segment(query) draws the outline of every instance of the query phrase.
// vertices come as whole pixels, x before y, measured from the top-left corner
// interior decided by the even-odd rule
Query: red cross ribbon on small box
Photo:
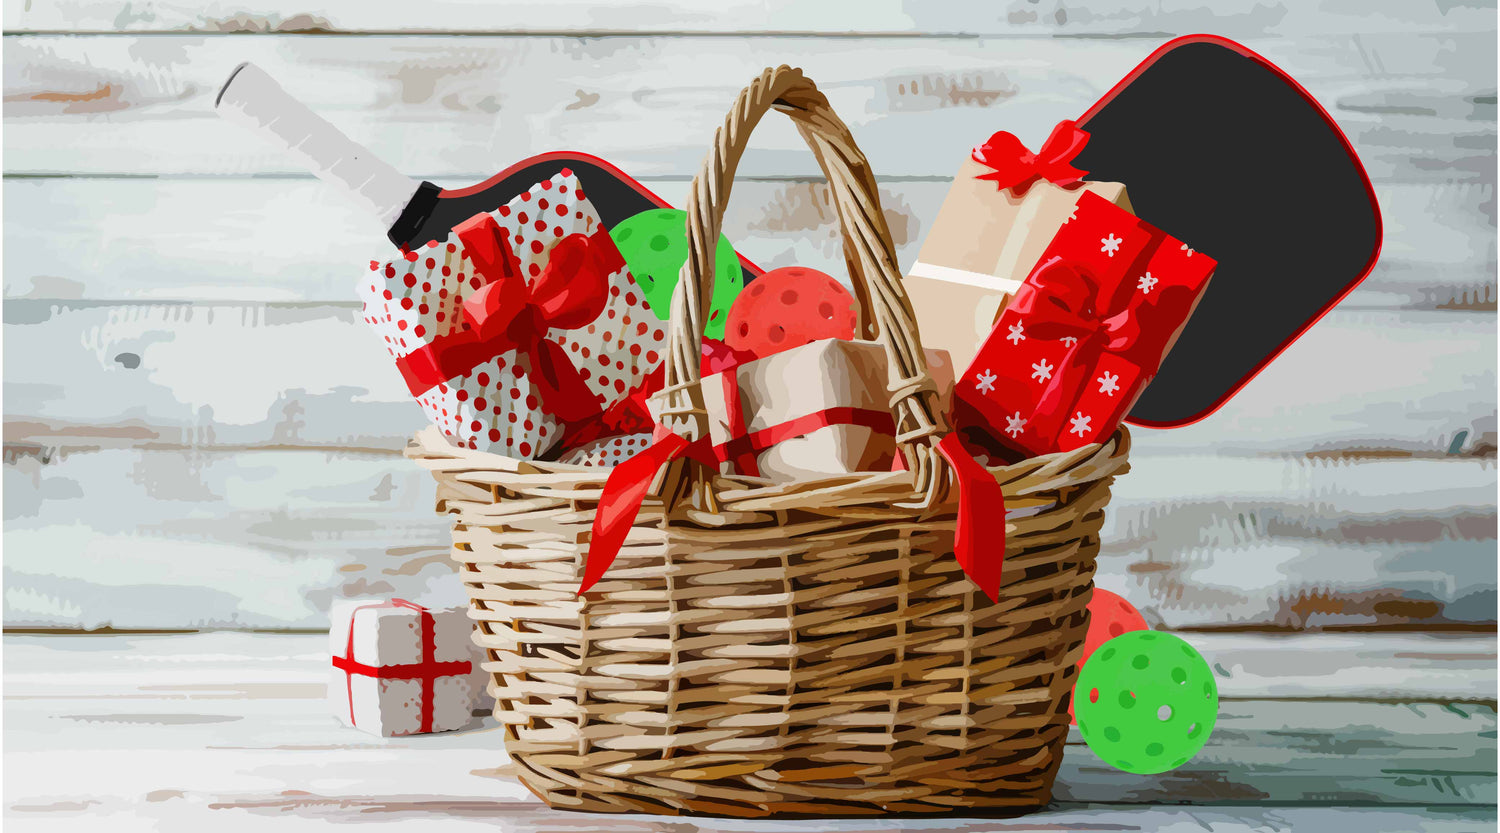
[[[348,612],[348,633],[343,656],[332,655],[332,667],[344,672],[349,724],[358,725],[355,715],[354,677],[363,676],[384,680],[419,680],[421,684],[419,733],[433,732],[435,695],[435,683],[439,678],[470,674],[473,669],[471,661],[437,661],[436,656],[436,629],[433,614],[426,608],[403,599],[394,600],[361,605]],[[419,618],[420,660],[414,663],[371,665],[355,661],[355,636],[358,615],[360,611],[404,608],[416,612]],[[365,727],[377,731],[380,727]]]

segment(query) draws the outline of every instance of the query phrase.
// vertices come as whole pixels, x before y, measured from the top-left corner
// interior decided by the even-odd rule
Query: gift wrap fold
[[[359,286],[366,320],[382,338],[410,390],[430,418],[453,442],[526,460],[541,457],[554,448],[650,427],[645,412],[617,408],[663,359],[666,334],[571,171],[566,169],[492,212],[480,214],[455,228],[445,242],[434,242],[387,263],[371,262],[371,276]]]
[[[341,722],[379,736],[393,736],[457,730],[470,725],[476,708],[489,708],[494,702],[484,693],[489,675],[480,668],[481,654],[471,641],[473,624],[464,608],[431,610],[402,599],[381,602],[335,601],[330,610],[330,643],[331,665],[328,698],[331,710]]]
[[[1114,182],[1086,182],[1070,162],[1087,141],[1087,134],[1069,122],[1062,122],[1037,154],[1032,154],[1011,134],[1002,131],[974,150],[958,172],[903,284],[911,302],[925,346],[947,352],[958,371],[966,369],[1005,305],[1039,261],[1050,239],[1071,216],[1082,194],[1092,193],[1130,212],[1131,206],[1123,184]]]
[[[896,454],[895,427],[889,402],[887,362],[884,347],[877,342],[823,339],[702,377],[701,388],[709,426],[706,451],[719,463],[721,472],[767,478],[778,482],[856,471],[890,471]],[[926,350],[927,368],[938,389],[940,410],[946,413],[955,379],[954,369],[942,351]]]
[[[969,437],[981,436],[1026,457],[1069,450],[1106,439],[1123,420],[1173,345],[1204,291],[1217,263],[1094,193],[1084,193],[1078,200],[1076,214],[1059,229],[961,378],[956,392],[955,423]]]

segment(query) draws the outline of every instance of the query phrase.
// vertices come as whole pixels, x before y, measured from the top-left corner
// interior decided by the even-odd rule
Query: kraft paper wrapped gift
[[[475,709],[492,707],[494,701],[484,692],[488,676],[481,668],[482,655],[470,640],[473,626],[465,608],[429,609],[397,598],[387,602],[354,601],[334,602],[330,612],[330,653],[332,658],[328,694],[330,708],[342,723],[385,737],[457,730],[472,724]]]
[[[925,346],[947,352],[959,372],[967,368],[1006,304],[1037,264],[1054,235],[1073,213],[1082,194],[1092,193],[1133,212],[1123,183],[1084,181],[1068,162],[1083,146],[1082,131],[1065,121],[1037,154],[1031,154],[1009,133],[997,133],[966,160],[954,180],[913,265],[903,283],[912,305]]]
[[[890,470],[896,454],[895,428],[889,404],[887,365],[884,347],[877,342],[824,339],[739,365],[727,371],[703,377],[702,394],[709,418],[711,454],[721,463],[721,471],[762,477],[775,481],[846,472]],[[947,412],[955,377],[953,365],[942,351],[927,350],[924,357],[939,392],[941,411]]]

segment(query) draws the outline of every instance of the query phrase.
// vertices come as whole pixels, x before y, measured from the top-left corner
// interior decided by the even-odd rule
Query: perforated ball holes
[[[685,211],[674,209],[653,209],[630,217],[610,230],[610,234],[657,320],[665,321],[669,317],[671,296],[679,279],[681,269],[688,256]],[[730,306],[743,288],[743,274],[737,257],[727,238],[721,234],[715,250],[714,284],[705,336],[722,340]]]
[[[1139,774],[1160,773],[1183,765],[1202,749],[1215,725],[1218,708],[1217,684],[1209,665],[1192,646],[1172,634],[1136,630],[1107,641],[1084,665],[1074,691],[1088,693],[1074,701],[1080,731],[1086,743],[1103,761],[1121,770]]]
[[[857,322],[853,296],[834,278],[817,270],[803,267],[785,267],[767,272],[752,282],[730,308],[726,339],[730,347],[749,352],[761,357],[827,338],[853,339]]]

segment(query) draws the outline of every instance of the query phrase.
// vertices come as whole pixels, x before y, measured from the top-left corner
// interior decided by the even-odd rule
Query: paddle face
[[[1192,422],[1211,414],[1366,276],[1375,263],[1381,240],[1381,220],[1368,177],[1342,133],[1310,96],[1272,64],[1231,41],[1196,35],[1166,44],[1078,121],[1092,137],[1075,162],[1094,180],[1123,182],[1138,216],[1217,260],[1219,265],[1192,319],[1127,419],[1139,425],[1169,427]]]
[[[535,185],[567,168],[577,176],[584,192],[607,228],[612,228],[631,216],[650,209],[672,207],[668,203],[616,168],[595,157],[575,152],[553,152],[529,158],[509,167],[484,182],[466,189],[440,191],[424,206],[426,216],[404,240],[392,240],[415,248],[429,241],[445,239],[452,228],[479,213],[492,211],[509,202]],[[761,274],[761,270],[740,257],[745,281]]]

